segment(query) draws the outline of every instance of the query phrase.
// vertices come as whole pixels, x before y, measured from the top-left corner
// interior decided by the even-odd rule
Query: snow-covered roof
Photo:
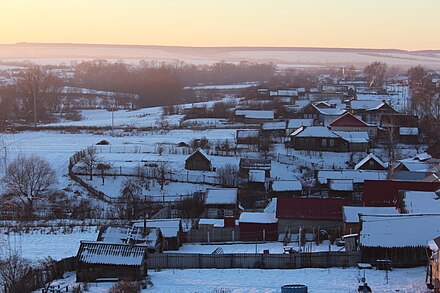
[[[330,179],[328,182],[329,188],[330,190],[337,191],[353,191],[354,189],[353,184],[353,180],[351,179]]]
[[[368,143],[369,141],[369,136],[367,132],[350,132],[338,131],[334,131],[334,133],[338,135],[345,140],[352,143]]]
[[[278,192],[297,191],[301,191],[302,189],[302,185],[300,181],[298,180],[278,180],[272,182],[272,191]]]
[[[286,129],[286,122],[284,121],[280,121],[276,122],[266,122],[262,124],[262,130],[282,130]]]
[[[134,227],[107,227],[99,237],[98,241],[101,241],[107,243],[118,243],[120,244],[129,242],[129,239],[135,240],[137,243],[141,243],[148,246],[154,248],[157,242],[159,236],[161,232],[159,228],[154,228],[148,227],[146,235],[143,232],[143,227]]]
[[[367,162],[371,159],[375,161],[385,169],[389,166],[381,160],[376,156],[373,154],[371,153],[369,154],[357,164],[355,165],[354,170],[358,170],[360,168]]]
[[[235,205],[237,202],[237,188],[219,188],[217,189],[208,189],[206,193],[205,202],[205,204],[210,205]]]
[[[410,214],[388,215],[362,215],[361,213],[360,217],[362,224],[362,230],[360,234],[360,242],[362,246],[370,247],[400,248],[405,247],[426,247],[428,241],[440,236],[440,214]]]
[[[240,215],[239,222],[242,223],[259,223],[263,224],[276,223],[278,222],[278,220],[275,213],[271,213],[251,212],[244,212]]]
[[[163,236],[168,238],[173,237],[179,237],[179,233],[181,228],[181,219],[179,218],[175,218],[173,219],[148,219],[147,222],[147,227],[150,228],[159,228],[161,231]],[[133,226],[138,227],[143,227],[143,221],[137,221],[133,223]]]
[[[374,100],[352,100],[351,103],[351,108],[354,110],[364,110],[371,109],[375,108],[382,103],[382,101]]]
[[[265,181],[265,176],[266,172],[263,170],[249,170],[249,177],[248,177],[250,182],[255,182],[264,183]]]
[[[215,227],[220,228],[224,227],[224,219],[218,219],[204,218],[200,218],[198,222],[199,225],[207,225]],[[235,225],[238,226],[238,220],[235,220]]]
[[[271,200],[264,210],[265,213],[276,213],[277,199],[278,198],[272,198]]]
[[[212,163],[208,155],[203,149],[199,148],[193,152],[186,160],[187,160],[194,155],[194,154],[199,153],[209,161]]]
[[[321,108],[315,107],[322,115],[333,116],[339,116],[344,114],[348,111],[344,109],[332,108]]]
[[[416,127],[400,127],[399,130],[399,134],[403,136],[407,135],[411,136],[418,135],[419,133],[419,129]]]
[[[81,241],[81,242],[77,257],[79,262],[90,264],[114,265],[141,266],[146,256],[146,247],[137,245],[121,244],[98,242]]]
[[[406,213],[431,213],[440,214],[440,200],[439,196],[436,192],[422,191],[404,191],[402,199],[402,207]]]
[[[237,130],[237,137],[241,138],[258,137],[260,136],[260,131],[258,130]]]
[[[338,138],[339,136],[337,135],[328,128],[324,126],[310,126],[308,127],[301,127],[297,130],[291,134],[291,136],[302,137],[317,137],[334,138]]]
[[[273,110],[236,110],[235,113],[235,115],[244,116],[245,118],[254,119],[274,119],[274,114]]]
[[[374,207],[352,206],[343,206],[343,221],[346,223],[359,223],[359,214],[367,214],[371,215],[378,214],[398,214],[397,208],[393,207]]]
[[[385,180],[387,177],[387,171],[369,170],[342,170],[338,171],[330,170],[322,170],[317,172],[318,182],[321,184],[327,184],[329,179],[352,179],[354,183],[362,183],[366,180]]]
[[[430,154],[426,153],[420,153],[422,154],[418,154],[412,159],[416,159],[420,161],[425,161],[430,159],[433,157]]]
[[[314,121],[313,119],[289,119],[288,121],[287,128],[290,129],[296,129],[302,126],[312,126]]]
[[[407,170],[414,172],[428,172],[431,168],[431,164],[430,164],[426,162],[422,162],[415,160],[409,159],[407,160],[402,160],[398,163],[406,167]]]

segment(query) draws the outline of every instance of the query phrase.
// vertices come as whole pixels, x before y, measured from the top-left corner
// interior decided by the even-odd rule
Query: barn
[[[163,250],[178,250],[181,245],[181,238],[183,233],[182,224],[182,220],[179,218],[173,218],[169,219],[150,219],[146,220],[146,224],[148,228],[155,229],[160,229],[163,236]],[[133,223],[133,227],[143,228],[144,222],[142,221],[138,221]]]
[[[374,263],[378,260],[385,259],[391,260],[393,266],[400,267],[407,267],[425,265],[427,264],[428,258],[426,250],[428,241],[429,241],[440,235],[440,227],[438,224],[440,220],[440,214],[415,214],[383,215],[362,215],[361,213],[360,218],[361,225],[360,244],[363,262]]]
[[[237,199],[237,188],[216,188],[214,189],[207,189],[205,196],[204,209],[205,207],[205,216],[208,218],[217,218],[232,217],[236,216],[238,210],[237,209],[238,202]]]
[[[81,241],[80,247],[77,254],[77,267],[76,278],[77,282],[83,282],[98,281],[101,279],[108,279],[132,281],[143,279],[147,274],[146,259],[147,261],[147,248],[142,245],[121,244],[86,241]]]
[[[278,222],[275,213],[244,212],[243,212],[240,216],[239,220],[240,234],[240,240],[245,241],[277,241],[278,235]]]
[[[211,171],[213,170],[212,163],[205,151],[202,150],[202,149],[198,149],[192,153],[185,161],[185,169],[190,170],[207,171]]]

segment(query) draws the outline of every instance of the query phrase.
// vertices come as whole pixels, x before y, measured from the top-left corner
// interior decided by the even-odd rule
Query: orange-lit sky
[[[244,0],[224,0],[220,1],[206,0],[0,0],[0,44],[8,44],[20,42],[69,43],[130,44],[157,45],[214,46],[290,46],[335,47],[392,48],[413,50],[420,49],[440,49],[440,23],[439,18],[440,0]]]

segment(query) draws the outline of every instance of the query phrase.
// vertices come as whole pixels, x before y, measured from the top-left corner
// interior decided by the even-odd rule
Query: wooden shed
[[[208,171],[212,171],[213,169],[212,163],[205,151],[202,150],[202,149],[198,149],[190,155],[185,161],[185,169],[189,170]]]
[[[109,279],[131,281],[143,279],[147,274],[146,259],[147,261],[147,248],[142,245],[121,244],[85,241],[81,241],[80,247],[77,254],[77,269],[76,278],[77,282],[85,282],[96,281],[100,279]]]
[[[240,234],[240,240],[245,241],[277,241],[278,235],[278,222],[275,213],[244,212],[243,212],[240,216],[239,220]]]

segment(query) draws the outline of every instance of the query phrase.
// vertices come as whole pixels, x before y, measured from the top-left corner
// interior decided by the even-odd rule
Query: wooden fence
[[[264,269],[288,269],[311,268],[348,267],[352,267],[361,261],[361,255],[359,251],[353,252],[328,252],[306,253],[282,254],[188,254],[176,253],[150,254],[148,258],[148,269],[227,269],[234,268],[251,269],[255,268]]]

